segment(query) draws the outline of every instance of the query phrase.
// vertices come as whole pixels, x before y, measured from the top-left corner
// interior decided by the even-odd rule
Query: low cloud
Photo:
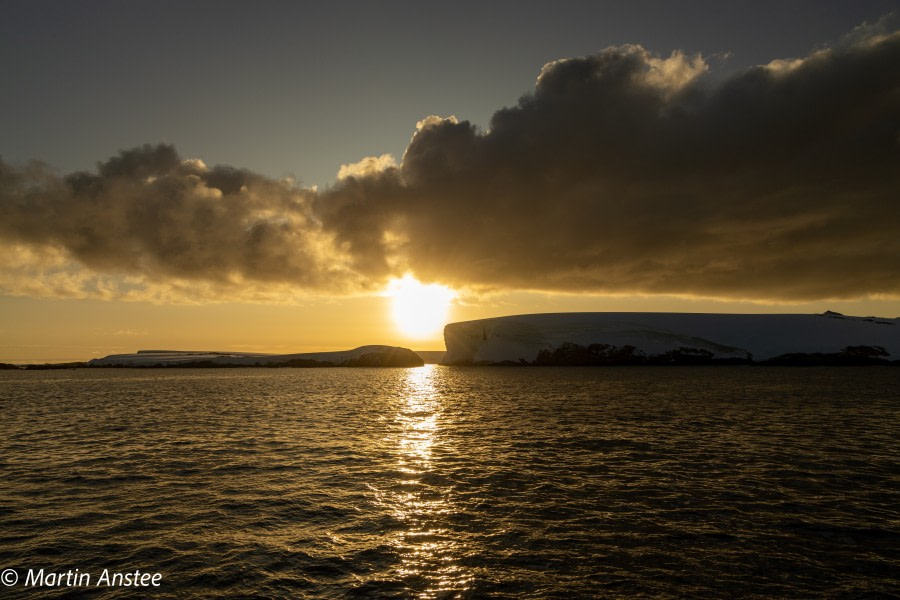
[[[112,333],[112,335],[117,336],[144,336],[149,335],[149,331],[145,329],[139,330],[123,329],[125,330],[118,330]]]
[[[36,165],[16,169],[0,162],[0,240],[8,250],[0,265],[0,288],[9,293],[53,294],[52,281],[68,294],[256,298],[307,292],[342,293],[375,289],[409,269],[420,278],[459,286],[575,292],[669,294],[768,300],[807,300],[833,297],[900,296],[900,32],[855,30],[842,44],[801,58],[776,61],[716,81],[702,58],[677,52],[658,58],[639,46],[612,47],[592,56],[555,61],[543,67],[533,92],[494,114],[487,131],[455,118],[423,118],[399,165],[386,155],[342,166],[335,185],[319,192],[246,171],[182,159],[171,146],[145,146],[121,153],[89,172],[59,177]]]

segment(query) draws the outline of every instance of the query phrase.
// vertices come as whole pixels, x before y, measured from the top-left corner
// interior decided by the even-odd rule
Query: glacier
[[[854,317],[827,311],[821,314],[748,314],[611,312],[530,314],[497,317],[447,324],[443,332],[447,351],[442,362],[447,365],[510,364],[553,364],[553,357],[560,353],[590,350],[595,354],[627,351],[638,357],[653,358],[656,364],[671,356],[696,356],[722,362],[777,362],[779,358],[800,355],[832,356],[869,355],[897,360],[900,356],[900,318]]]

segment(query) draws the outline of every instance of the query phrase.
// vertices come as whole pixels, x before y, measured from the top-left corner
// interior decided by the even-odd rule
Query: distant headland
[[[132,354],[116,354],[80,363],[68,363],[24,365],[5,365],[0,368],[23,368],[31,370],[71,368],[117,368],[125,367],[148,368],[214,368],[249,367],[288,368],[367,367],[415,367],[424,365],[424,361],[418,354],[406,348],[381,345],[366,345],[351,350],[330,352],[283,354],[268,354],[237,352],[160,350],[142,350]]]
[[[406,348],[381,345],[366,345],[351,350],[330,352],[283,354],[269,354],[226,352],[203,352],[156,350],[146,350],[131,354],[112,355],[99,359],[91,360],[86,364],[90,367],[181,367],[185,368],[248,367],[295,368],[334,367],[410,367],[421,366],[425,363],[416,353]]]

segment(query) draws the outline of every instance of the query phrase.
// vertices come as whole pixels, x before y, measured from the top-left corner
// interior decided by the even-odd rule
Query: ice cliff
[[[846,316],[829,312],[822,314],[713,314],[691,313],[611,313],[556,313],[507,316],[448,324],[445,328],[444,335],[447,352],[442,363],[453,365],[478,364],[627,364],[633,362],[755,362],[802,361],[805,356],[808,363],[858,364],[870,359],[874,362],[900,359],[900,319]]]

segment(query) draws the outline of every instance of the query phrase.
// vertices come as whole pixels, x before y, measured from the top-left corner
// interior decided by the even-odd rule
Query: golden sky
[[[215,116],[232,96],[205,97],[202,107],[187,100],[203,70],[174,71],[170,82],[156,79],[156,63],[135,59],[133,73],[157,84],[143,98],[109,88],[114,65],[95,71],[89,59],[79,82],[33,46],[67,34],[20,5],[4,27],[2,65],[11,78],[0,121],[11,133],[0,145],[0,362],[62,361],[151,348],[295,352],[340,349],[375,343],[440,350],[442,323],[508,314],[575,311],[824,312],[893,317],[900,314],[900,112],[900,30],[872,4],[868,11],[786,16],[823,37],[790,46],[801,30],[768,25],[751,36],[725,12],[710,11],[708,28],[691,38],[687,20],[661,31],[645,23],[632,40],[567,28],[567,18],[532,21],[556,35],[524,94],[486,87],[478,121],[467,117],[465,100],[449,92],[427,109],[406,109],[405,148],[379,147],[380,137],[347,115],[331,114],[330,127],[296,139],[296,147],[329,155],[336,178],[318,186],[286,173],[214,162],[219,140],[240,138],[241,111]],[[88,169],[68,169],[20,159],[20,149],[41,138],[49,146],[116,130],[156,112],[159,126],[178,121],[169,143],[132,139]],[[341,70],[335,54],[334,72],[364,79],[380,72],[365,94],[370,123],[444,81],[490,64],[486,51],[453,68],[424,70],[401,85],[390,78],[389,60],[367,70]],[[274,73],[244,105],[271,106],[267,131],[342,101],[346,96],[323,92],[320,104],[282,105],[282,93],[305,103],[315,85],[283,91]],[[106,60],[122,40],[104,26],[136,17],[126,8],[96,15],[66,14],[96,34],[96,45],[73,44]],[[659,45],[674,30],[698,46]],[[741,61],[712,33],[730,30]],[[500,46],[507,33],[493,39],[486,30],[473,39]],[[163,48],[157,62],[175,64],[176,54]],[[110,106],[83,105],[78,99],[106,98]],[[76,129],[86,118],[96,125],[90,133]],[[763,40],[772,45],[770,55],[759,61]],[[208,85],[237,80],[219,73]],[[566,45],[574,35],[589,51]],[[637,17],[615,10],[621,24]],[[268,50],[247,48],[263,62]],[[365,148],[340,143],[370,139]],[[378,104],[379,94],[390,92],[392,101]],[[35,39],[19,33],[29,23]],[[196,122],[182,123],[186,110]]]
[[[208,350],[282,353],[347,349],[370,343],[397,345],[422,350],[444,350],[441,329],[422,336],[407,336],[394,320],[391,296],[364,296],[350,298],[316,299],[296,304],[207,303],[194,305],[94,300],[38,299],[24,297],[3,298],[3,314],[0,320],[0,362],[60,362],[91,359],[114,353],[129,353],[141,349]],[[599,311],[745,312],[749,313],[816,312],[831,310],[857,315],[900,316],[896,300],[830,301],[782,305],[685,299],[669,297],[610,297],[519,292],[510,292],[479,298],[459,298],[449,305],[448,320],[457,321],[504,315],[543,312]]]

